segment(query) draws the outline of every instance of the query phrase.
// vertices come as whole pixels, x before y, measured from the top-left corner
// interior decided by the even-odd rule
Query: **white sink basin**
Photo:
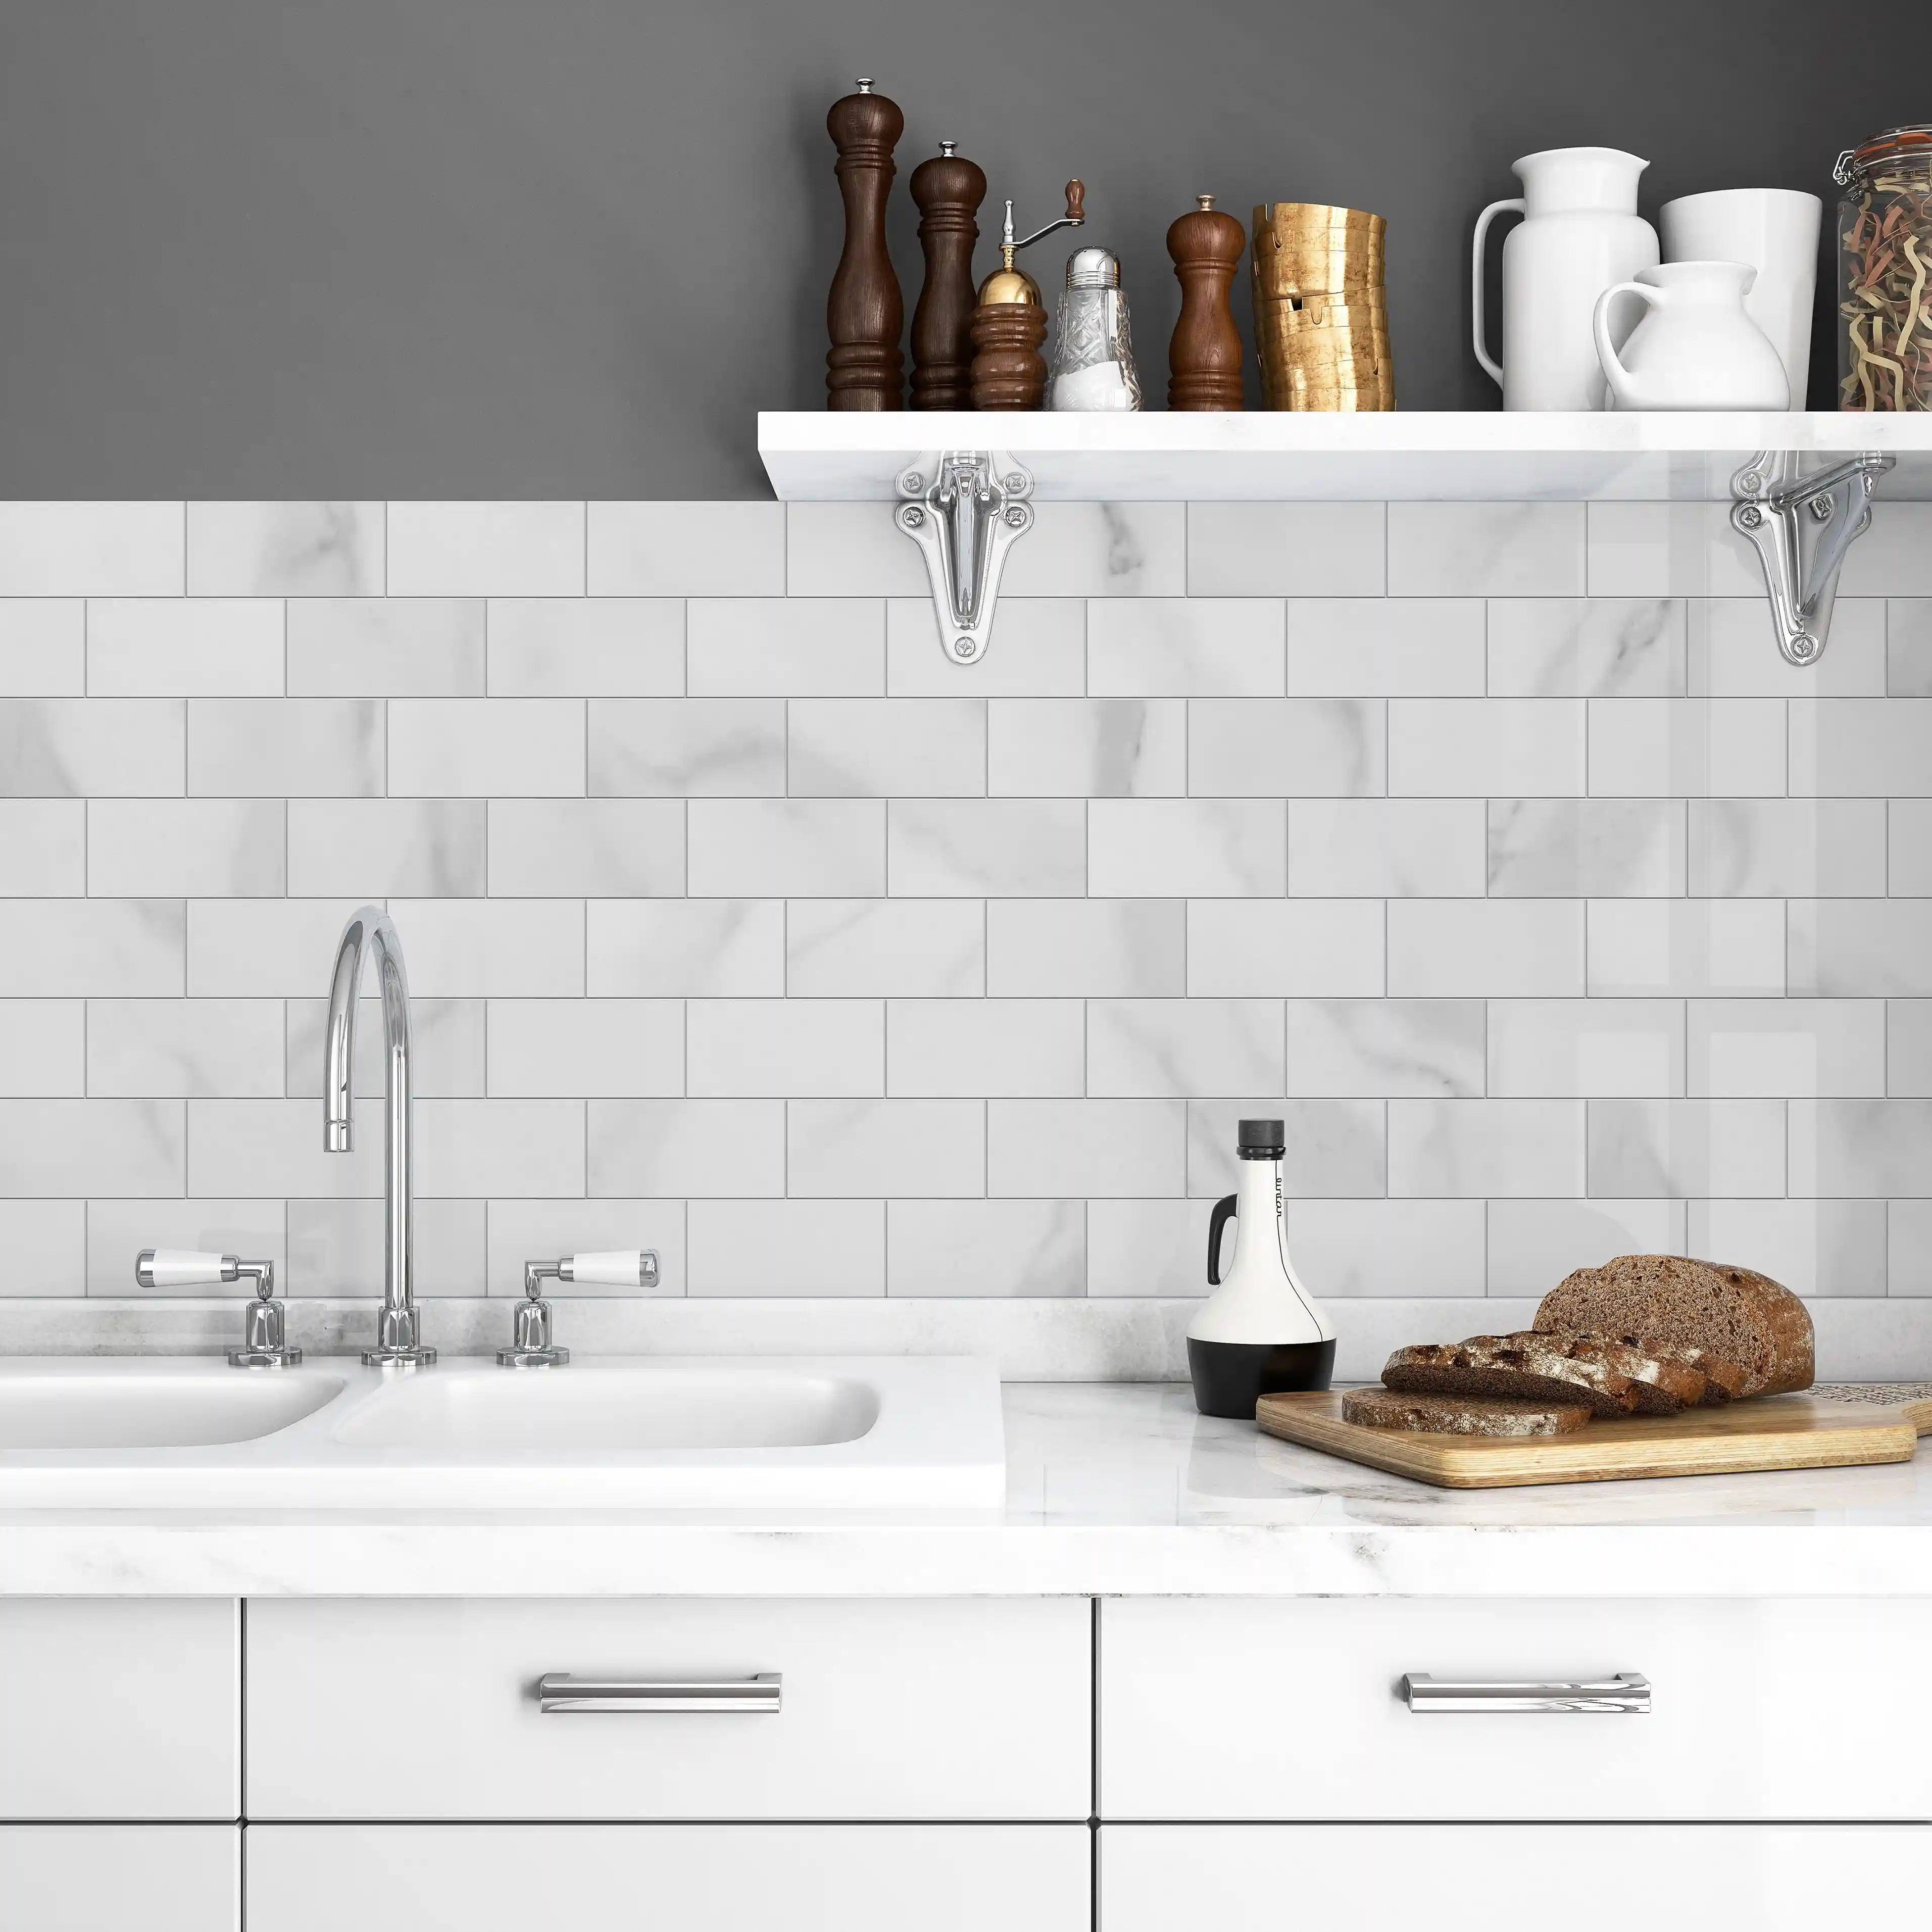
[[[410,1374],[329,1361],[272,1373],[232,1370],[208,1360],[0,1361],[0,1508],[68,1508],[517,1510],[844,1510],[998,1508],[1004,1499],[1004,1455],[997,1373],[990,1363],[960,1358],[894,1358],[781,1360],[581,1358],[563,1370],[508,1373],[486,1360],[454,1360]]]

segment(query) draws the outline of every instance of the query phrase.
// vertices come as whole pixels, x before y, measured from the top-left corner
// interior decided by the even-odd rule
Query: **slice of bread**
[[[1384,1386],[1404,1393],[1494,1396],[1517,1402],[1572,1403],[1581,1397],[1598,1416],[1637,1412],[1669,1414],[1701,1401],[1708,1384],[1702,1372],[1678,1360],[1665,1360],[1606,1335],[1532,1330],[1501,1336],[1478,1336],[1456,1344],[1421,1345],[1396,1350],[1382,1372]]]
[[[1544,1298],[1534,1322],[1536,1329],[1555,1334],[1588,1330],[1640,1336],[1643,1343],[1700,1348],[1743,1370],[1739,1396],[1808,1388],[1815,1378],[1814,1338],[1811,1318],[1800,1299],[1772,1279],[1745,1268],[1667,1256],[1627,1256],[1595,1268],[1576,1270]]]
[[[1530,1403],[1476,1396],[1456,1396],[1404,1394],[1385,1388],[1370,1387],[1347,1390],[1342,1398],[1343,1420],[1361,1426],[1470,1436],[1514,1438],[1546,1436],[1574,1432],[1584,1427],[1591,1419],[1591,1408],[1583,1402]]]

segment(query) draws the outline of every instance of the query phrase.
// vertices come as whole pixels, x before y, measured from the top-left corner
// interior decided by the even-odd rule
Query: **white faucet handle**
[[[659,1256],[656,1250],[626,1250],[583,1253],[566,1258],[558,1264],[559,1279],[572,1284],[616,1287],[655,1288],[659,1281]]]
[[[151,1249],[141,1251],[136,1259],[135,1274],[138,1285],[147,1289],[170,1289],[233,1282],[239,1278],[240,1263],[236,1256],[194,1251]]]

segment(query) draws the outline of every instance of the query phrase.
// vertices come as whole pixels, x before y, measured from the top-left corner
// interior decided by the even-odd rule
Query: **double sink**
[[[997,1371],[991,1363],[970,1358],[906,1357],[752,1361],[724,1358],[586,1358],[546,1374],[506,1374],[484,1358],[408,1372],[324,1359],[270,1375],[230,1370],[218,1360],[101,1359],[0,1361],[0,1509],[701,1509],[718,1511],[992,1509],[1004,1501],[1004,1451]]]

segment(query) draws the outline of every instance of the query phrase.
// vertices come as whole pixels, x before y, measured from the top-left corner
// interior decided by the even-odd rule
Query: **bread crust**
[[[1626,1255],[1598,1268],[1577,1270],[1545,1296],[1534,1321],[1536,1329],[1552,1334],[1589,1329],[1641,1336],[1643,1342],[1703,1348],[1743,1370],[1738,1396],[1808,1388],[1815,1379],[1815,1336],[1810,1316],[1800,1299],[1774,1280],[1745,1268],[1677,1256]]]
[[[1396,1350],[1384,1367],[1384,1385],[1403,1393],[1494,1396],[1516,1401],[1567,1402],[1583,1399],[1599,1416],[1640,1412],[1669,1414],[1701,1401],[1708,1384],[1702,1372],[1678,1360],[1661,1358],[1612,1336],[1594,1334],[1530,1330],[1499,1336],[1474,1336],[1460,1343],[1418,1345]]]
[[[1343,1419],[1358,1426],[1486,1438],[1542,1437],[1574,1432],[1585,1427],[1592,1416],[1588,1404],[1581,1402],[1529,1403],[1491,1397],[1436,1396],[1402,1393],[1383,1387],[1368,1387],[1346,1390],[1342,1400]]]

